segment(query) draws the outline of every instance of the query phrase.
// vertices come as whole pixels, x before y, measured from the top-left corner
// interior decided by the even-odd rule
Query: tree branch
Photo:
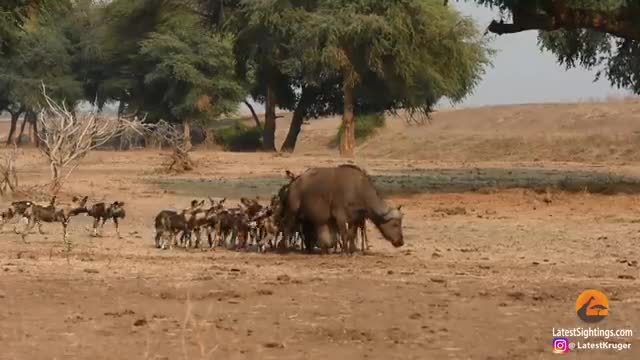
[[[545,15],[533,13],[519,13],[518,9],[513,9],[513,23],[505,23],[493,20],[489,26],[488,31],[499,35],[516,33],[531,30],[535,30],[552,31],[562,29],[568,30],[581,29],[586,29],[610,34],[622,38],[633,40],[640,40],[640,27],[632,20],[633,12],[625,8],[622,8],[614,12],[608,12],[595,10],[584,8],[571,8],[564,6],[563,1],[558,1],[558,5],[548,9]]]
[[[257,115],[252,105],[246,100],[244,100],[244,104],[247,106],[250,111],[255,122],[257,128],[262,128],[261,124]]]

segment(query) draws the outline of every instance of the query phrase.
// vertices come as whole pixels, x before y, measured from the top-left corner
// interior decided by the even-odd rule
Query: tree
[[[38,135],[42,144],[39,148],[49,161],[51,172],[51,182],[50,190],[53,196],[61,189],[64,181],[78,165],[80,161],[91,151],[103,145],[129,128],[141,128],[140,124],[127,121],[123,119],[117,119],[106,117],[100,117],[96,111],[75,115],[63,104],[58,104],[48,96],[44,85],[42,85],[42,93],[47,106],[42,111],[39,118],[40,128]],[[71,165],[64,175],[63,170]]]
[[[242,89],[233,77],[233,56],[231,50],[231,40],[226,34],[218,34],[207,31],[191,2],[176,0],[116,0],[106,6],[104,18],[107,27],[101,37],[104,42],[105,64],[96,81],[102,99],[112,99],[120,101],[123,109],[133,113],[142,112],[148,113],[147,119],[154,121],[164,119],[170,122],[183,124],[185,143],[190,146],[190,128],[193,121],[204,121],[235,110],[243,95]]]
[[[393,2],[358,1],[354,2],[287,0],[252,1],[246,0],[231,12],[226,28],[236,34],[235,50],[238,74],[248,87],[254,99],[266,104],[264,136],[268,149],[273,149],[271,142],[275,128],[275,106],[294,112],[290,128],[281,150],[293,151],[304,118],[338,113],[363,112],[376,112],[405,108],[412,110],[424,109],[427,113],[441,97],[449,95],[456,101],[473,88],[487,59],[488,52],[479,39],[473,37],[478,33],[471,23],[454,16],[445,17],[441,14],[453,14],[434,1],[412,0],[408,6]],[[433,31],[433,35],[422,41],[436,43],[427,48],[434,53],[444,56],[456,55],[458,62],[449,67],[427,55],[413,63],[432,61],[419,70],[428,75],[412,79],[419,71],[400,77],[391,70],[396,59],[399,63],[405,60],[395,54],[394,44],[384,43],[380,29],[397,20],[406,21],[420,33]],[[347,94],[345,107],[343,86],[345,77],[336,54],[343,50],[354,51],[351,89]],[[413,17],[436,15],[439,20],[436,25],[425,26],[426,21],[411,23],[414,19],[407,13],[420,9]],[[408,34],[402,32],[402,24],[398,23],[395,35],[399,38]],[[387,69],[375,68],[374,63],[382,64]],[[444,71],[445,76],[435,76],[439,71]],[[407,52],[413,52],[414,41]],[[373,48],[380,50],[374,53],[369,52]]]
[[[149,104],[154,98],[157,102],[150,107],[157,116],[174,122],[183,121],[186,148],[190,148],[190,130],[192,121],[198,120],[202,121],[235,111],[243,95],[241,87],[233,79],[233,61],[230,41],[226,36],[208,33],[198,28],[195,22],[199,19],[193,18],[194,23],[185,23],[186,19],[174,23],[149,36],[141,45],[140,55],[142,59],[152,65],[145,77],[145,104]]]
[[[355,144],[354,110],[357,103],[370,101],[362,95],[367,94],[382,102],[384,110],[406,109],[410,112],[419,111],[427,115],[437,101],[445,97],[455,102],[463,99],[477,84],[487,63],[490,51],[479,37],[477,29],[472,21],[443,6],[441,2],[432,0],[390,1],[361,0],[357,1],[335,0],[319,0],[319,11],[309,12],[304,31],[299,32],[297,42],[305,48],[303,60],[308,68],[312,69],[311,75],[317,85],[326,79],[340,78],[343,103],[342,109],[344,130],[340,143],[340,152],[344,157],[353,155]]]
[[[557,55],[559,62],[569,68],[581,65],[588,69],[598,69],[596,80],[604,73],[611,83],[615,86],[632,90],[635,94],[640,94],[640,24],[637,20],[640,16],[640,1],[610,0],[599,1],[591,0],[553,0],[531,1],[497,0],[473,0],[474,2],[491,7],[497,7],[500,11],[501,19],[492,21],[488,28],[490,32],[500,35],[532,30],[539,30],[539,44],[541,48],[549,50]]]
[[[225,28],[235,34],[234,51],[236,62],[236,74],[240,80],[249,91],[253,99],[265,105],[265,116],[262,135],[263,151],[275,151],[276,107],[291,109],[295,103],[295,74],[286,65],[294,55],[290,49],[291,39],[304,20],[298,16],[301,1],[270,1],[243,1],[230,15]]]
[[[16,163],[18,153],[18,149],[15,145],[12,150],[3,151],[0,155],[0,196],[4,196],[7,194],[13,193],[17,191],[19,186],[15,163]]]
[[[80,85],[75,79],[71,67],[73,52],[70,41],[66,36],[66,29],[64,23],[65,17],[71,7],[71,2],[61,1],[49,4],[45,1],[36,2],[24,12],[31,16],[20,16],[20,28],[13,33],[10,51],[0,58],[0,66],[3,70],[0,74],[0,110],[7,110],[11,115],[11,125],[9,134],[7,138],[7,144],[12,143],[19,117],[24,114],[25,118],[18,138],[22,135],[27,121],[36,126],[35,114],[39,109],[43,100],[39,90],[39,85],[43,80],[50,88],[51,97],[63,100],[69,105],[73,106],[82,96]]]

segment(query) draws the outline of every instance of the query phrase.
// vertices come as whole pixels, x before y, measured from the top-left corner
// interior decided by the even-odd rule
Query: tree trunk
[[[21,107],[21,108],[14,112],[10,111],[11,117],[10,130],[7,139],[7,145],[11,145],[13,143],[13,139],[17,125],[20,115],[24,112],[24,108]]]
[[[27,132],[28,130],[28,135],[30,143],[35,143],[34,133],[33,128],[33,124],[30,122],[29,121]]]
[[[344,129],[341,136],[339,149],[341,157],[351,157],[354,155],[355,141],[355,132],[353,94],[354,88],[345,78],[345,83],[343,86],[344,105],[342,123]]]
[[[276,100],[275,92],[273,88],[273,84],[270,82],[267,86],[267,92],[265,108],[265,119],[263,131],[263,151],[276,152],[275,143],[276,117]]]
[[[53,161],[50,165],[51,173],[51,180],[50,191],[51,195],[56,195],[59,191],[61,187],[60,171],[58,167]]]
[[[248,108],[249,109],[256,124],[257,129],[258,128],[262,128],[262,126],[259,120],[259,118],[251,104],[246,100],[245,99],[244,103]]]
[[[313,102],[318,90],[314,88],[303,86],[300,98],[293,113],[289,131],[280,151],[292,153],[294,151],[301,128],[302,125],[307,114],[307,107]]]
[[[38,118],[36,113],[32,111],[29,111],[29,117],[33,132],[34,138],[33,136],[35,146],[38,147],[40,146],[40,138],[38,132]]]
[[[16,144],[19,146],[21,142],[22,136],[23,136],[25,127],[28,121],[28,113],[25,113],[24,118],[23,116],[23,121],[21,126],[20,131],[17,138]]]
[[[184,120],[183,123],[183,142],[185,149],[185,151],[189,151],[192,147],[191,138],[191,120]]]

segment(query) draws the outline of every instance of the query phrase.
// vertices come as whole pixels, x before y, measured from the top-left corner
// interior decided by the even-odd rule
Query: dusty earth
[[[63,202],[73,195],[89,195],[92,201],[125,201],[127,212],[119,240],[110,222],[100,238],[90,236],[90,220],[82,215],[71,220],[71,249],[64,248],[59,226],[45,225],[46,235],[29,234],[26,245],[7,225],[0,237],[0,359],[484,359],[544,359],[552,357],[552,328],[587,327],[575,314],[575,301],[581,291],[591,288],[601,289],[610,299],[610,316],[593,327],[635,330],[634,338],[608,340],[632,344],[631,351],[595,350],[564,354],[571,359],[640,359],[640,277],[638,241],[640,237],[639,195],[600,195],[585,193],[539,194],[525,188],[466,193],[429,193],[391,196],[390,201],[404,206],[406,246],[395,250],[372,226],[369,230],[372,251],[366,255],[260,254],[219,250],[209,252],[153,249],[152,217],[164,207],[183,207],[195,196],[163,189],[154,180],[176,178],[159,172],[163,158],[158,151],[96,152],[88,157],[64,186]],[[389,142],[405,126],[397,120],[361,146],[356,162],[372,172],[395,168],[490,167],[603,168],[608,171],[638,173],[637,148],[629,138],[640,125],[633,123],[638,103],[614,103],[598,108],[597,104],[564,105],[567,110],[548,110],[565,123],[566,146],[554,137],[546,139],[542,128],[513,115],[542,116],[529,108],[511,108],[499,114],[505,120],[493,123],[486,109],[439,113],[430,128],[405,130],[406,141]],[[177,178],[232,178],[282,174],[286,168],[296,171],[312,166],[341,163],[325,145],[337,123],[330,119],[307,124],[298,154],[286,156],[195,151],[198,170]],[[34,149],[25,149],[17,163],[24,186],[47,182],[47,164]],[[576,154],[598,154],[590,160],[571,156],[575,143],[588,143],[589,136],[607,138]],[[426,152],[416,155],[420,131],[426,146],[448,146],[447,156]],[[491,146],[515,138],[522,139],[522,148]],[[585,106],[606,118],[578,116]],[[483,144],[484,153],[471,147],[473,138]],[[614,125],[603,131],[608,115]],[[474,125],[465,132],[464,118]],[[37,197],[35,192],[16,197]],[[4,208],[12,199],[3,199]]]

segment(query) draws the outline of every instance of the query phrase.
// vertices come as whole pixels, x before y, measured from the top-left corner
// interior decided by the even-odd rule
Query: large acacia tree
[[[234,51],[236,62],[236,74],[241,82],[245,85],[253,99],[265,105],[265,116],[262,134],[263,149],[267,151],[275,151],[276,107],[287,109],[293,109],[296,99],[295,89],[297,72],[287,65],[299,55],[299,51],[291,46],[293,37],[305,20],[301,15],[305,13],[300,11],[304,1],[296,0],[278,0],[256,1],[241,1],[236,8],[230,13],[225,29],[234,34]]]
[[[303,63],[307,64],[308,79],[317,83],[334,78],[340,79],[343,103],[342,111],[344,131],[340,140],[340,152],[344,157],[353,155],[355,143],[354,107],[367,95],[383,105],[381,110],[399,110],[418,111],[428,114],[435,103],[445,97],[455,102],[463,99],[477,84],[488,61],[489,52],[472,20],[461,17],[456,11],[442,6],[442,1],[430,0],[384,1],[370,0],[318,0],[318,10],[309,12],[304,31],[299,31],[297,39],[299,46],[304,49]]]
[[[95,31],[100,47],[89,54],[95,54],[88,59],[91,66],[83,68],[87,73],[86,89],[95,91],[101,105],[112,99],[121,103],[120,111],[131,113],[145,112],[149,121],[161,119],[183,125],[187,149],[190,144],[190,128],[193,121],[205,121],[235,110],[243,97],[243,90],[234,79],[233,68],[234,62],[230,38],[225,34],[210,31],[203,20],[204,16],[194,2],[181,0],[113,0],[100,13],[100,27]]]
[[[598,70],[597,78],[604,74],[614,86],[629,89],[640,95],[640,20],[640,1],[630,0],[544,0],[530,1],[508,0],[466,0],[499,9],[502,18],[491,22],[487,31],[500,35],[532,30],[539,30],[539,43],[542,48],[550,50],[558,56],[559,62],[569,68],[581,65],[589,69],[594,68]]]

